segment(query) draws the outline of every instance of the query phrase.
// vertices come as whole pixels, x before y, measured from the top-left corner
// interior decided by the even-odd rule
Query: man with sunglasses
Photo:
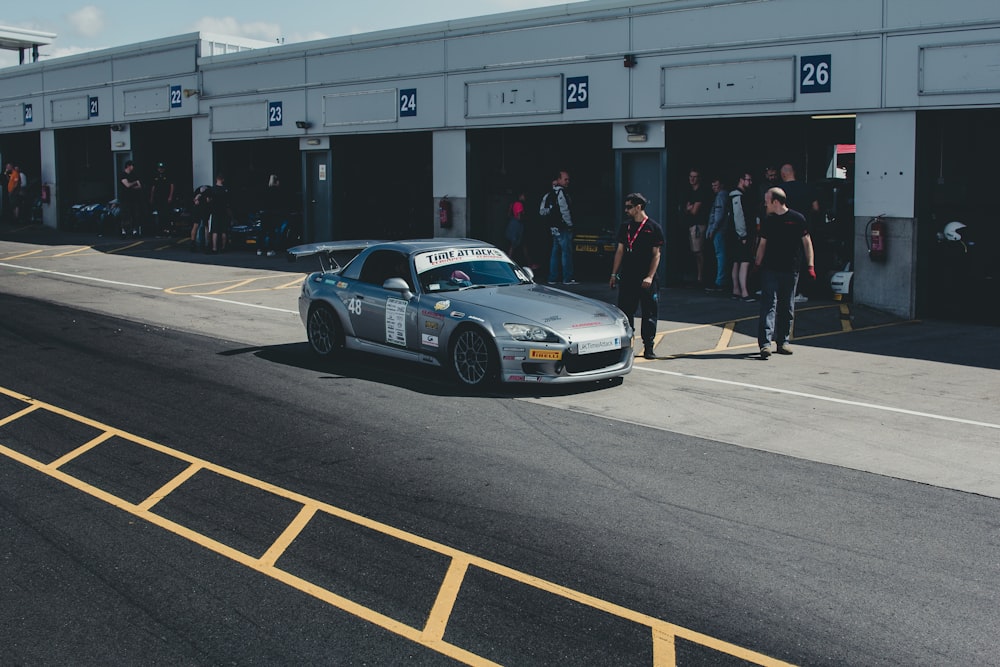
[[[634,317],[637,306],[641,307],[641,321],[640,332],[644,349],[643,356],[647,359],[655,359],[654,343],[658,319],[658,298],[659,292],[657,271],[664,238],[661,226],[648,216],[645,211],[648,202],[641,193],[631,193],[625,197],[625,211],[629,220],[619,228],[617,245],[610,282],[611,288],[619,287],[618,306],[629,318]]]

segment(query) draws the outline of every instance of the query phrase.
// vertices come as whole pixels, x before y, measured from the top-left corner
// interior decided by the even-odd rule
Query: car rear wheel
[[[473,327],[464,327],[453,335],[450,347],[449,359],[452,371],[458,380],[462,383],[469,386],[485,386],[493,383],[499,378],[499,358],[492,340],[480,329]]]
[[[343,346],[343,332],[339,321],[336,315],[330,307],[324,304],[317,304],[312,306],[309,312],[306,329],[309,343],[315,353],[322,358],[329,358],[336,354]]]

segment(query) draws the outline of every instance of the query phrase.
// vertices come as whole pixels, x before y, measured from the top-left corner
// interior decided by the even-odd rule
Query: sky
[[[0,25],[57,34],[52,44],[40,49],[41,60],[194,32],[206,32],[276,42],[292,43],[545,6],[568,4],[567,0],[368,0],[360,2],[341,0],[323,3],[312,0],[163,0],[159,2],[96,4],[66,0],[34,1],[8,3],[0,15]],[[19,56],[16,51],[0,50],[0,67],[17,65]]]

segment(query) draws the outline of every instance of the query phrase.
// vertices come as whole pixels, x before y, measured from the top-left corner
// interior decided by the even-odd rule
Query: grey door
[[[648,199],[647,214],[663,227],[667,244],[670,240],[666,228],[668,204],[666,197],[666,151],[662,149],[645,149],[641,150],[621,150],[616,152],[617,200],[619,213],[618,217],[619,223],[624,219],[623,201],[626,195],[633,192],[639,192]],[[659,270],[662,286],[665,267],[666,248],[661,257]]]
[[[331,162],[329,151],[312,151],[305,153],[305,177],[304,241],[311,242],[334,240],[339,238],[334,233],[331,206],[332,183]]]

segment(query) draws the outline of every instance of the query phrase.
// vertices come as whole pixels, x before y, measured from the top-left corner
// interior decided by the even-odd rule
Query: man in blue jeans
[[[561,274],[563,284],[577,284],[573,274],[573,223],[571,211],[571,200],[565,189],[570,183],[569,173],[562,169],[552,184],[552,190],[543,197],[539,211],[543,220],[548,222],[552,235],[552,248],[548,280],[550,284],[558,282]]]
[[[761,226],[760,235],[754,266],[760,270],[761,292],[758,331],[758,340],[761,359],[767,360],[771,354],[770,345],[772,340],[777,341],[777,354],[789,355],[793,353],[788,345],[794,320],[794,298],[799,270],[803,260],[811,278],[816,279],[813,248],[804,216],[800,213],[788,208],[786,193],[781,188],[773,187],[765,193],[764,203],[767,215]]]

